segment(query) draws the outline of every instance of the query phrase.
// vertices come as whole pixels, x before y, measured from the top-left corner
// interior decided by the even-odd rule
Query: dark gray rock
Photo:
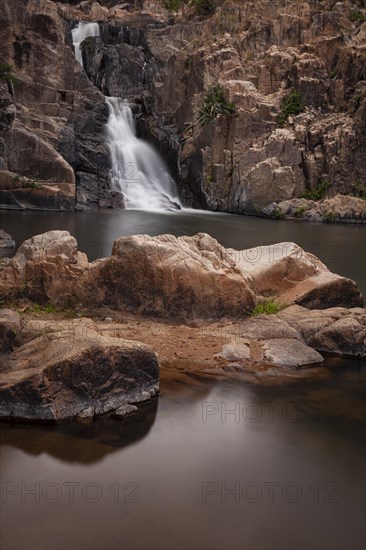
[[[120,416],[132,412],[130,405],[150,400],[157,392],[159,381],[159,364],[155,353],[143,344],[100,335],[91,320],[80,320],[72,323],[56,323],[46,331],[41,331],[28,342],[0,359],[1,382],[0,387],[0,419],[58,422],[78,418],[91,418],[117,411]]]

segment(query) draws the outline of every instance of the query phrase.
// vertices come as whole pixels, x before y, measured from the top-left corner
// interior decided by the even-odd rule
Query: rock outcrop
[[[2,45],[1,62],[12,69],[5,82],[0,78],[0,168],[15,174],[17,187],[8,188],[0,176],[0,207],[15,209],[65,210],[86,208],[107,207],[122,204],[122,199],[109,191],[108,173],[110,162],[103,132],[108,113],[103,94],[90,82],[75,58],[71,45],[70,22],[63,11],[66,7],[49,0],[4,0],[0,7],[0,37]]]
[[[297,306],[291,306],[278,314],[278,318],[284,321],[298,332],[308,345],[322,352],[364,358],[366,355],[366,310],[362,308],[329,308],[325,310],[315,310],[311,311]]]
[[[206,234],[177,238],[171,235],[121,237],[115,241],[111,257],[89,263],[86,255],[78,251],[76,239],[66,231],[51,231],[27,240],[22,244],[13,258],[3,260],[0,270],[0,296],[4,299],[24,296],[39,302],[60,305],[81,303],[85,306],[107,307],[119,311],[125,311],[189,322],[218,319],[223,317],[242,318],[252,311],[254,304],[272,300],[283,306],[298,304],[310,309],[324,309],[332,307],[363,307],[363,296],[354,281],[333,273],[317,258],[293,243],[283,243],[239,251],[224,248],[214,239]]]
[[[242,316],[254,307],[254,299],[245,277],[227,252],[215,239],[205,234],[199,234],[193,237],[175,237],[171,235],[152,237],[145,235],[118,238],[114,244],[111,258],[97,262],[80,278],[75,291],[83,303],[104,305],[119,310],[124,310],[180,320],[215,319],[225,316]]]
[[[113,413],[123,416],[136,410],[131,405],[149,400],[157,394],[159,381],[159,365],[155,353],[145,345],[113,337],[101,336],[92,320],[82,320],[59,323],[36,324],[36,333],[31,340],[4,356],[0,356],[1,381],[0,386],[0,419],[30,421],[57,422],[76,418],[91,419],[97,416]]]
[[[75,299],[74,290],[75,285],[80,277],[89,266],[87,256],[78,250],[76,239],[70,235],[68,231],[61,231],[55,230],[28,239],[21,245],[13,258],[3,260],[0,270],[0,296],[8,298],[19,296],[26,296],[38,302],[66,303]]]
[[[238,266],[245,275],[251,277],[250,287],[258,298],[275,299],[278,303],[286,305],[296,303],[311,309],[323,309],[335,306],[350,307],[363,306],[363,298],[361,293],[354,281],[333,273],[314,255],[305,251],[294,243],[289,242],[239,251],[228,249]]]
[[[271,204],[291,200],[327,181],[327,197],[338,193],[364,196],[366,176],[366,107],[365,62],[366,12],[363,3],[309,0],[305,2],[217,0],[215,13],[202,16],[187,2],[177,2],[178,11],[167,11],[159,0],[116,2],[53,2],[49,0],[3,0],[0,10],[2,61],[13,65],[14,83],[0,78],[0,168],[35,179],[39,185],[57,185],[59,195],[66,192],[60,184],[76,185],[76,208],[123,206],[123,197],[109,190],[108,176],[110,161],[103,130],[108,115],[103,94],[120,95],[129,100],[136,115],[139,134],[155,144],[167,161],[187,203],[214,210],[242,213],[256,213]],[[202,125],[199,121],[207,94],[216,84],[222,88],[222,101],[236,104],[236,116],[216,116]],[[74,59],[70,29],[80,20],[99,22],[101,37],[86,39],[82,45],[84,69]],[[4,207],[22,208],[50,206],[49,188],[43,197],[30,188],[26,197],[4,188],[0,200]],[[53,201],[55,208],[72,208],[71,195]],[[349,218],[342,214],[330,221]]]
[[[292,199],[278,203],[271,203],[259,213],[265,217],[276,218],[287,218],[308,221],[322,222],[362,223],[366,223],[366,201],[360,198],[351,196],[335,195],[337,196],[321,201],[308,200],[303,198]]]

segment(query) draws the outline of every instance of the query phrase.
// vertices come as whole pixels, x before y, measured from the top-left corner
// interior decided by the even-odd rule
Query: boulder
[[[316,351],[299,340],[293,339],[280,338],[264,341],[262,344],[264,348],[264,358],[268,361],[277,365],[279,365],[298,368],[305,367],[323,362],[323,357]]]
[[[11,236],[7,233],[4,230],[0,229],[0,250],[6,249],[13,248],[16,246],[15,242]]]
[[[262,246],[246,250],[238,251],[232,249],[228,250],[248,281],[250,286],[259,299],[274,299],[280,303],[288,305],[295,302],[310,309],[323,309],[336,306],[349,307],[358,307],[363,305],[363,297],[355,282],[349,279],[330,272],[327,268],[316,256],[306,252],[295,243],[285,242],[267,246]]]
[[[302,307],[294,305],[280,312],[277,317],[296,330],[308,345],[320,351],[339,355],[366,358],[366,310],[362,308],[354,308],[348,309],[339,307],[322,310],[314,310],[310,311]]]
[[[49,323],[28,328],[39,330],[31,340],[0,360],[1,381],[0,388],[0,418],[28,421],[42,421],[57,422],[77,418],[88,418],[118,411],[118,415],[127,414],[132,411],[127,405],[142,402],[152,398],[158,389],[159,377],[159,364],[155,353],[148,347],[140,343],[101,335],[92,321],[87,318],[78,321]]]
[[[13,258],[3,260],[3,266],[0,271],[0,295],[7,297],[15,296],[20,293],[34,300],[42,302],[50,301],[54,303],[63,302],[72,297],[75,284],[79,277],[89,266],[86,255],[78,251],[76,239],[67,231],[54,230],[28,239],[21,245]]]
[[[245,277],[226,250],[214,239],[206,234],[198,234],[192,237],[175,237],[171,235],[163,235],[156,237],[141,235],[120,238],[115,241],[112,252],[112,257],[94,264],[79,280],[75,292],[84,303],[103,306],[145,314],[190,321],[196,319],[215,319],[226,316],[235,317],[243,316],[254,306],[254,299]]]

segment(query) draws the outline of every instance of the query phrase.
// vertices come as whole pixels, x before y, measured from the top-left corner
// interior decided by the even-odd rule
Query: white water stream
[[[96,37],[100,36],[100,32],[98,23],[89,23],[81,21],[72,31],[73,44],[75,49],[75,57],[82,67],[83,65],[82,55],[81,48],[81,43],[86,39],[90,37]]]
[[[126,209],[161,210],[181,208],[181,204],[177,194],[175,184],[163,160],[149,144],[136,137],[135,126],[132,111],[127,102],[118,98],[107,97],[106,101],[109,107],[110,113],[107,125],[107,143],[109,147],[112,161],[111,178],[112,188],[123,193]]]

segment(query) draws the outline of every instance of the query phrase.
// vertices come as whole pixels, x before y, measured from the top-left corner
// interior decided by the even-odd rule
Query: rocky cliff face
[[[12,63],[17,80],[13,86],[0,79],[1,166],[8,171],[35,177],[53,184],[73,185],[75,177],[77,207],[120,206],[123,200],[108,191],[109,156],[105,146],[103,126],[108,118],[103,94],[125,96],[133,105],[140,135],[153,142],[165,158],[178,182],[182,196],[191,204],[229,212],[256,212],[271,203],[289,200],[327,181],[327,194],[360,192],[366,180],[366,74],[366,12],[363,2],[264,0],[249,2],[218,0],[215,14],[200,16],[196,8],[183,4],[179,12],[166,11],[159,0],[119,2],[112,1],[55,3],[50,0],[4,0],[0,14],[3,62]],[[85,71],[79,66],[73,55],[70,30],[78,19],[100,22],[101,37],[88,39],[81,45]],[[236,104],[235,116],[217,116],[204,125],[199,122],[207,93],[217,84],[222,88],[222,102]]]

